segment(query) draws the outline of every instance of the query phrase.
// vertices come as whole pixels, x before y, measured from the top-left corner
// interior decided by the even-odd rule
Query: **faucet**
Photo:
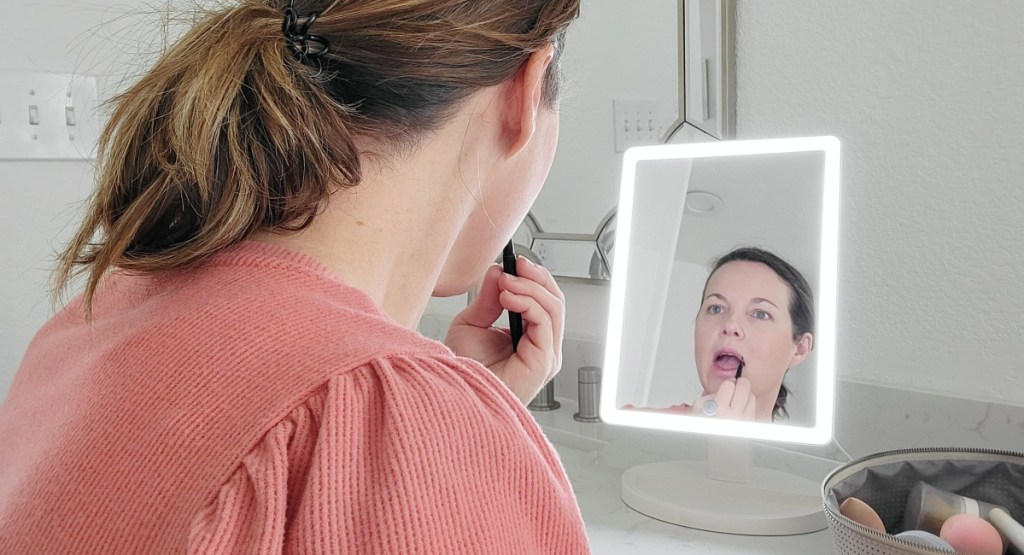
[[[528,405],[529,409],[537,411],[545,411],[554,410],[560,407],[560,402],[556,400],[554,396],[554,380],[552,379],[541,389]]]

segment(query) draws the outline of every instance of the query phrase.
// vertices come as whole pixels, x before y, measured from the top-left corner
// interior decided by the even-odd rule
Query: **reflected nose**
[[[738,337],[742,338],[744,333],[742,327],[737,320],[733,318],[729,318],[723,323],[722,335]]]

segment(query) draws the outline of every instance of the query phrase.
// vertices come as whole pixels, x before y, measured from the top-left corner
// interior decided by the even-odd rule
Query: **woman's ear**
[[[791,360],[790,367],[800,364],[807,356],[813,348],[813,344],[814,338],[812,333],[806,331],[796,342],[796,351]]]
[[[539,110],[543,109],[543,91],[548,68],[553,60],[554,52],[554,45],[550,44],[542,49],[532,53],[508,84],[509,88],[506,92],[504,123],[506,140],[507,155],[511,157],[524,149],[532,137],[536,128],[536,122]]]

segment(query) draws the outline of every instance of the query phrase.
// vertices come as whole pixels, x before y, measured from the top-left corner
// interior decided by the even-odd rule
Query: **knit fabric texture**
[[[82,320],[80,299],[72,302],[36,333],[0,411],[0,553],[581,553],[589,550],[582,518],[560,460],[528,411],[487,368],[395,323],[362,292],[346,285],[313,258],[261,243],[245,241],[195,267],[152,278],[115,272],[105,279],[95,298],[92,321]]]

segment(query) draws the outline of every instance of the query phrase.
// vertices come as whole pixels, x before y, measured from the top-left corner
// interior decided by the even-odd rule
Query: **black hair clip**
[[[315,59],[327,53],[329,49],[329,42],[321,36],[308,33],[309,29],[319,16],[318,12],[313,12],[307,17],[303,18],[299,17],[291,2],[284,10],[284,18],[282,26],[282,32],[288,42],[294,56],[300,61],[311,58]]]

